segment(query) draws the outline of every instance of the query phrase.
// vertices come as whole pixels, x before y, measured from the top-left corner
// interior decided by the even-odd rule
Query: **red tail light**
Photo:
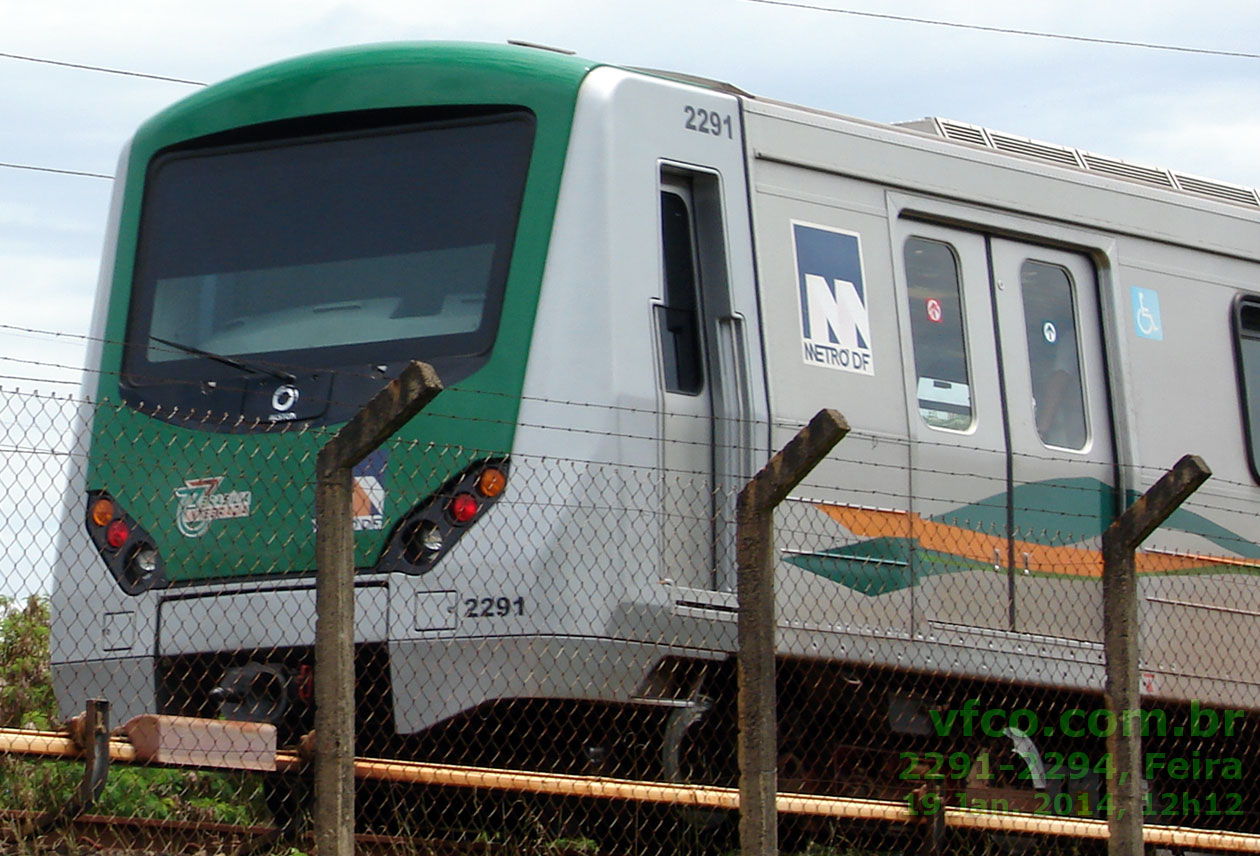
[[[126,542],[130,535],[130,530],[126,522],[122,520],[115,520],[110,523],[106,529],[106,540],[110,547],[117,548],[121,547]]]
[[[470,493],[460,493],[452,500],[449,510],[451,517],[456,523],[463,524],[468,522],[475,517],[479,509],[479,504],[476,498]]]
[[[120,504],[103,491],[90,491],[88,497],[86,521],[87,533],[111,573],[127,594],[138,594],[156,586],[166,586],[164,565],[155,541],[142,526],[123,509]]]
[[[376,566],[379,571],[423,574],[432,570],[451,547],[474,528],[478,522],[505,495],[510,463],[505,457],[473,464],[451,479],[412,510],[399,522]]]

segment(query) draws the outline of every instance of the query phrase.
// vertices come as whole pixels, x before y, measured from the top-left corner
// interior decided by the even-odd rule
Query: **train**
[[[286,741],[309,730],[315,618],[314,463],[319,447],[412,359],[432,364],[445,391],[354,470],[359,751],[490,765],[730,784],[735,780],[735,496],[764,463],[824,406],[842,411],[852,430],[776,512],[781,783],[785,789],[905,799],[931,759],[967,758],[959,799],[1043,800],[1064,814],[1100,813],[1104,725],[1100,535],[1184,453],[1202,454],[1215,474],[1137,553],[1144,706],[1173,724],[1147,744],[1166,758],[1253,759],[1260,673],[1251,649],[1260,609],[1260,200],[1254,190],[941,118],[887,125],[759,97],[718,80],[593,62],[563,51],[521,44],[403,43],[341,48],[277,63],[201,89],[145,122],[123,151],[116,177],[52,592],[52,676],[64,716],[102,696],[120,719],[148,712],[274,721]],[[1228,742],[1192,743],[1185,728],[1206,710],[1233,716]],[[1257,825],[1250,799],[1234,816],[1182,818],[1191,823]],[[1151,768],[1150,793],[1173,792],[1167,764]],[[1079,776],[1055,775],[1071,751],[1091,761]]]

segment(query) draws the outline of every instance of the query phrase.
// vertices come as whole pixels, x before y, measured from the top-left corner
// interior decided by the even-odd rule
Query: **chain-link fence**
[[[417,853],[453,846],[511,851],[615,853],[732,852],[738,845],[740,694],[735,495],[752,475],[714,472],[723,455],[678,455],[651,429],[596,436],[582,428],[522,423],[511,449],[436,444],[399,433],[353,467],[355,828]],[[1107,704],[1102,532],[1162,471],[1127,472],[1132,494],[1117,497],[1111,468],[892,440],[855,430],[776,507],[773,545],[778,848],[787,853],[1006,852],[1103,847],[1120,772],[1108,740],[1126,718]],[[280,426],[256,432],[231,422],[22,393],[0,393],[0,531],[7,560],[0,645],[0,795],[11,832],[74,800],[85,764],[54,731],[95,697],[109,701],[114,762],[90,811],[170,824],[168,844],[196,824],[281,828],[303,845],[311,809],[316,687],[316,457],[333,432]],[[1260,558],[1244,486],[1220,482],[1172,514],[1135,560],[1140,617],[1141,809],[1149,840],[1171,847],[1244,849],[1260,832],[1252,770],[1260,696],[1251,642],[1260,604],[1254,577]],[[782,446],[801,425],[772,426],[767,445]],[[625,425],[655,426],[654,414],[630,413]]]

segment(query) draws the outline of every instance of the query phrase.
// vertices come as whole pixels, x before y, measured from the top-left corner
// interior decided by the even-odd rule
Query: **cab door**
[[[660,191],[661,298],[653,304],[657,339],[662,479],[662,568],[676,585],[687,588],[730,590],[734,585],[734,498],[752,473],[752,394],[746,334],[746,315],[733,298],[727,257],[724,203],[720,174],[672,165],[662,167]]]

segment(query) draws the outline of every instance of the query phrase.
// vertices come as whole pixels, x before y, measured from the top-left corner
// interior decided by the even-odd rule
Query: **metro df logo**
[[[801,315],[803,358],[806,364],[869,375],[874,375],[867,297],[862,269],[859,239],[856,234],[793,221],[792,225]]]

